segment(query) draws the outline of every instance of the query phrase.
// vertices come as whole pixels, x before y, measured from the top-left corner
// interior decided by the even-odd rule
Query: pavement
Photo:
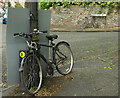
[[[66,76],[62,76],[57,73],[52,77],[47,77],[45,80],[41,89],[36,95],[37,96],[118,96],[118,32],[86,32],[88,33],[82,32],[52,32],[52,34],[58,34],[59,36],[59,38],[54,42],[58,42],[62,40],[65,40],[69,42],[74,55],[75,62],[74,67],[72,73]],[[15,96],[26,96],[19,93]]]
[[[2,18],[0,18],[0,96],[2,92],[2,91],[4,88],[5,87],[6,89],[7,81],[7,73],[6,75],[7,71],[6,60],[6,25],[3,25],[2,22]]]
[[[56,73],[54,77],[47,77],[44,82],[43,86],[36,96],[85,96],[117,96],[118,94],[118,32],[76,32],[70,31],[72,32],[51,32],[51,34],[59,34],[59,38],[54,42],[62,41],[60,40],[65,40],[69,42],[74,55],[75,61],[74,67],[72,73],[66,76],[62,76],[57,73]],[[2,69],[3,73],[7,73],[7,66],[5,65],[6,61],[6,49],[5,40],[6,32],[5,34],[6,25],[3,25],[3,33],[2,31],[3,44],[0,48],[2,50],[2,54],[0,51],[0,55],[3,54],[2,57]],[[15,96],[25,96],[20,93],[21,92],[16,92]],[[4,77],[2,81],[6,84],[6,78],[8,77]]]
[[[63,40],[67,40],[71,45],[72,50],[74,54],[75,62],[74,66],[73,71],[68,77],[69,77],[65,86],[58,92],[53,96],[117,96],[118,94],[118,33],[116,32],[86,32],[88,33],[80,32],[62,32],[55,33],[57,32],[54,33],[59,35],[59,39],[56,41]],[[110,70],[109,68],[110,66]]]
[[[111,27],[97,28],[89,28],[81,29],[78,27],[60,27],[62,26],[57,27],[51,26],[51,29],[49,29],[53,32],[116,32],[120,31],[120,27]]]
[[[2,29],[0,31],[1,38],[0,47],[1,53],[0,54],[2,58],[1,61],[2,59],[2,78],[4,78],[2,81],[2,82],[7,83],[7,74],[6,76],[7,71],[6,68],[7,70],[6,61],[6,26],[8,25],[3,25],[2,23],[2,17],[0,20],[0,25],[2,25],[1,27]],[[5,77],[3,77],[4,74]]]
[[[0,46],[1,48],[2,42],[2,32],[1,34],[2,30],[2,25],[1,23],[0,25]],[[0,55],[1,53],[0,58],[0,65],[2,65],[2,49],[0,48]],[[2,81],[2,66],[0,66],[0,81]],[[0,86],[0,98],[2,95],[2,90]],[[1,22],[1,20],[0,18],[0,24]]]

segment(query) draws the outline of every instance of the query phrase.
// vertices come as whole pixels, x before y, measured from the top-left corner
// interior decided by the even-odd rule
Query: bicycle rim
[[[28,56],[25,60],[24,64],[23,79],[25,81],[23,81],[26,92],[32,95],[36,94],[39,90],[41,88],[42,82],[42,69],[38,58],[36,57],[38,56],[34,56],[34,58],[32,54]]]
[[[56,56],[55,54],[56,62],[56,68],[59,73],[63,75],[67,75],[68,74],[72,71],[74,61],[73,63],[73,55],[71,50],[69,46],[65,43],[61,43],[57,45],[56,50]]]

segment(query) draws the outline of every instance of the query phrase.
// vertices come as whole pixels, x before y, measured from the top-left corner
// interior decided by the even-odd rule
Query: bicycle
[[[91,15],[91,17],[90,22],[88,17],[85,17],[85,20],[83,24],[83,28],[90,28],[90,27],[94,28],[98,27],[98,24],[97,23]]]
[[[65,41],[61,41],[56,44],[53,41],[58,38],[58,35],[46,35],[46,37],[50,42],[50,44],[41,44],[36,41],[32,40],[32,36],[35,35],[37,35],[41,33],[45,33],[48,31],[38,31],[40,30],[30,33],[25,33],[19,32],[21,33],[16,33],[15,32],[14,37],[20,36],[18,37],[22,37],[26,39],[26,42],[28,47],[27,51],[28,51],[26,56],[22,59],[21,64],[19,70],[20,74],[22,75],[23,83],[25,90],[25,92],[30,93],[28,94],[34,95],[39,91],[42,85],[42,79],[43,81],[42,72],[42,67],[40,63],[40,59],[43,59],[46,63],[48,65],[47,68],[47,73],[50,75],[54,75],[54,68],[55,66],[57,70],[60,74],[64,75],[68,75],[67,74],[71,73],[74,63],[73,53],[72,52],[69,43]],[[40,48],[42,47],[46,47],[51,48],[52,54],[52,59],[51,61],[46,59],[40,52]]]

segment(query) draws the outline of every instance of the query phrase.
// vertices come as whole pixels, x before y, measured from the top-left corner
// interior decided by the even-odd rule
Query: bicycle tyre
[[[59,73],[63,75],[69,75],[67,74],[71,73],[72,69],[73,69],[74,61],[73,54],[71,50],[70,46],[67,42],[63,41],[61,42],[60,42],[56,45],[55,50],[55,54],[56,64],[56,68]],[[70,61],[67,60],[70,59]]]
[[[88,26],[88,25],[85,21],[83,24],[83,29],[87,28]]]
[[[93,27],[98,28],[98,24],[99,23],[95,22],[95,26]]]
[[[94,21],[91,21],[92,27],[93,28],[97,28],[98,27],[98,23]]]
[[[31,64],[33,60],[33,54],[29,54],[25,59],[23,66],[23,75],[22,73],[23,77],[23,85],[25,89],[25,92],[31,95],[35,95],[40,89],[42,85],[42,68],[39,60],[37,56],[35,54],[34,57],[34,61],[37,62],[33,64],[35,65]]]

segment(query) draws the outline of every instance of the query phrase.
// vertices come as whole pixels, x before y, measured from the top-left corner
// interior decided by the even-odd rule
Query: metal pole
[[[33,32],[33,29],[38,29],[38,4],[37,0],[34,1],[36,2],[30,2],[30,32]]]
[[[37,29],[38,31],[38,4],[37,0],[34,1],[36,2],[30,2],[30,32],[33,32],[34,29]],[[37,85],[39,81],[36,80],[35,82]],[[33,35],[33,40],[35,37],[35,35]]]

